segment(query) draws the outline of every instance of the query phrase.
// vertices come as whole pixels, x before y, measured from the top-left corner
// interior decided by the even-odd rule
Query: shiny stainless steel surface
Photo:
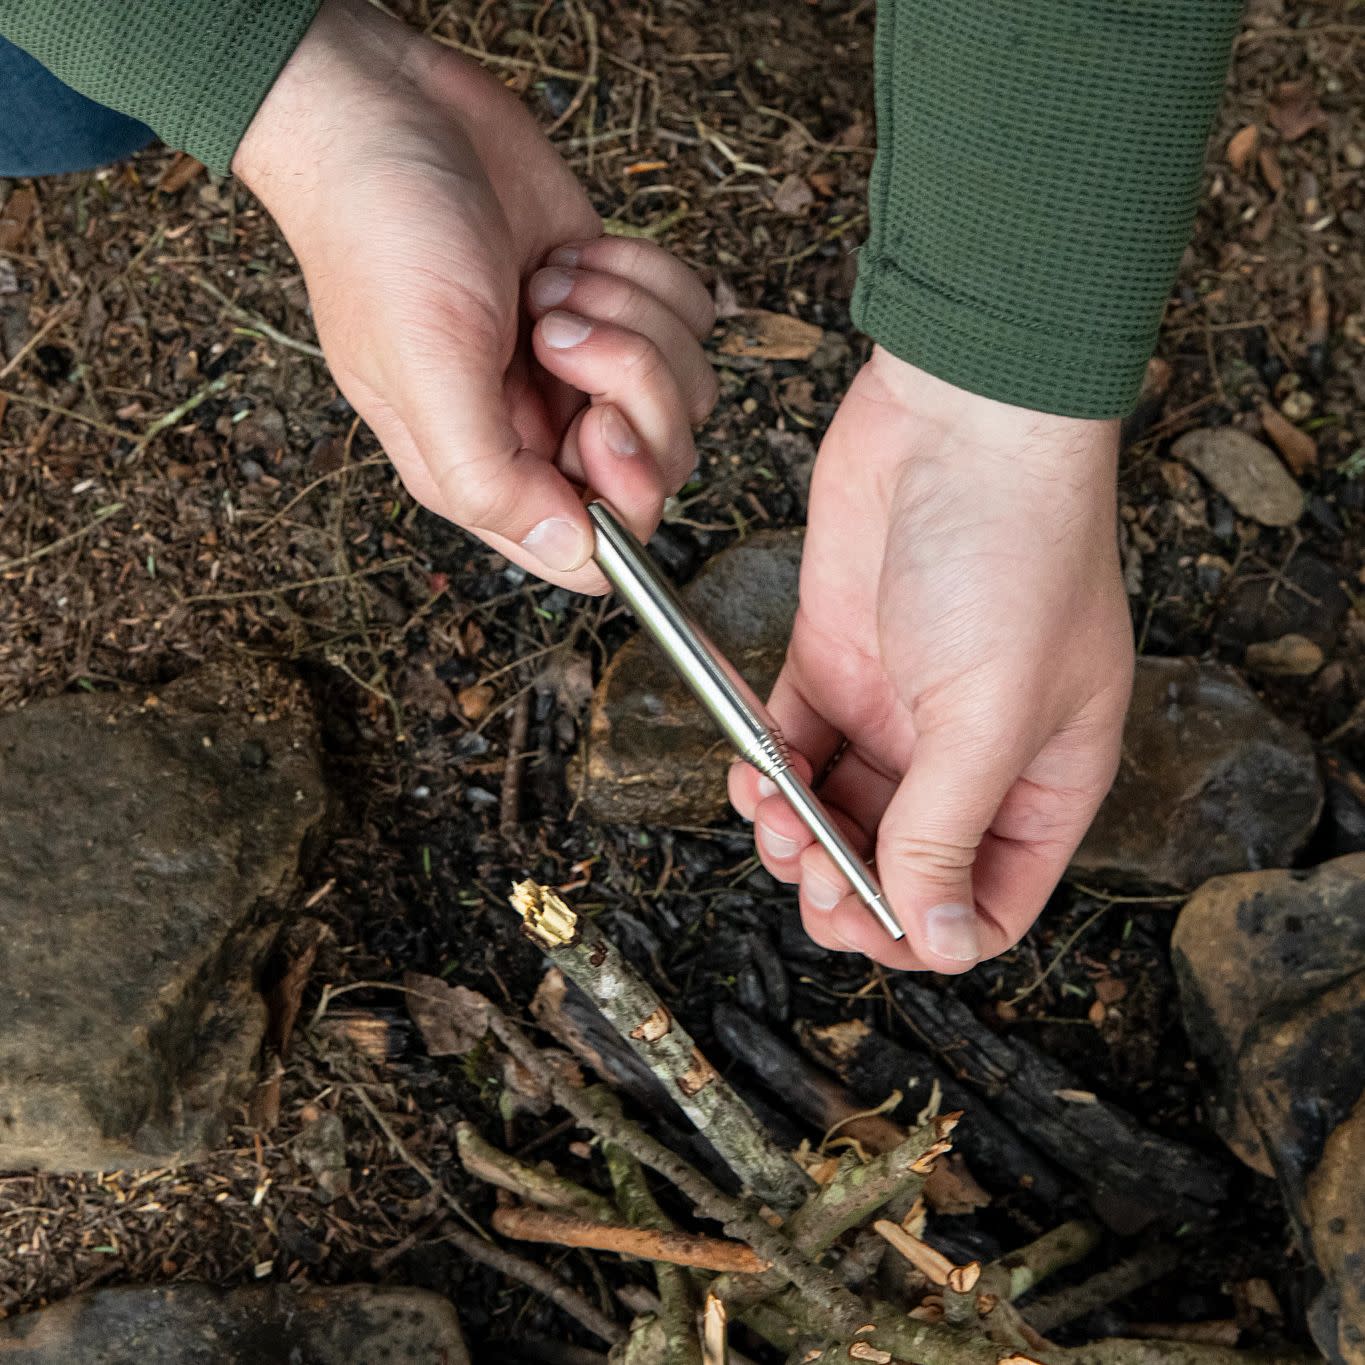
[[[721,729],[739,755],[771,779],[891,937],[902,939],[904,934],[889,909],[875,877],[830,818],[819,799],[794,768],[779,727],[736,670],[704,634],[641,545],[605,502],[591,502],[587,509],[596,531],[595,561],[646,630],[651,635]]]

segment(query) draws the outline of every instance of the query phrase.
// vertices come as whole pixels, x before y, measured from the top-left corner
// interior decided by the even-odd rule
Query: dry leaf
[[[488,1032],[488,999],[479,993],[461,986],[452,987],[441,979],[409,971],[404,976],[405,997],[409,1014],[421,1034],[430,1056],[463,1056],[475,1047]]]
[[[587,707],[593,692],[591,660],[587,655],[573,651],[557,651],[545,668],[541,670],[536,679],[537,690],[552,694],[561,710],[570,716],[577,716]]]
[[[735,316],[719,347],[721,354],[769,360],[807,360],[814,353],[823,335],[821,328],[790,315],[754,309],[743,311]]]
[[[181,190],[206,169],[197,159],[181,151],[161,175],[156,184],[156,189],[162,193],[173,194]]]
[[[1322,264],[1314,264],[1309,271],[1309,289],[1305,341],[1308,346],[1324,346],[1328,339],[1330,324],[1330,303],[1327,290],[1325,270]]]
[[[1294,425],[1280,412],[1268,403],[1262,403],[1260,409],[1261,422],[1265,433],[1279,450],[1289,468],[1297,478],[1316,467],[1318,460],[1317,444],[1313,437]]]
[[[794,172],[785,176],[772,197],[773,206],[778,212],[791,216],[799,216],[814,203],[815,196],[808,183],[798,174]]]
[[[1269,105],[1268,117],[1271,124],[1287,142],[1295,141],[1312,131],[1326,125],[1327,118],[1318,103],[1311,79],[1280,83]]]
[[[1272,193],[1278,196],[1283,192],[1285,185],[1284,173],[1274,147],[1261,147],[1258,157],[1258,164],[1263,180]]]
[[[1100,1002],[1108,1006],[1122,1001],[1128,993],[1128,987],[1124,981],[1112,977],[1103,977],[1096,981],[1094,987],[1096,995]]]
[[[281,1056],[286,1055],[298,1014],[303,994],[321,944],[330,932],[325,925],[316,919],[305,918],[289,928],[280,953],[286,964],[280,976],[267,995],[268,1022],[267,1038]]]
[[[23,241],[37,206],[37,195],[31,187],[21,186],[11,193],[0,211],[0,250],[9,251],[17,249]]]
[[[992,1197],[977,1181],[961,1155],[956,1153],[938,1161],[925,1180],[923,1191],[926,1202],[936,1212],[946,1215],[965,1215],[990,1205]]]
[[[1260,133],[1257,125],[1249,124],[1240,129],[1229,140],[1226,150],[1226,159],[1231,169],[1239,175],[1244,174],[1258,146]]]
[[[457,695],[457,702],[462,713],[469,721],[476,723],[487,715],[495,696],[493,686],[486,684],[476,684],[461,689]]]

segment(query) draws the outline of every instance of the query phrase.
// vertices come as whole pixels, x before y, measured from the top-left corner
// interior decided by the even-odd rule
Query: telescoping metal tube
[[[595,561],[645,629],[663,651],[741,757],[771,779],[862,900],[894,940],[904,936],[888,906],[873,872],[850,846],[817,797],[795,769],[779,727],[736,670],[699,628],[643,547],[604,501],[596,500],[587,509],[596,531]]]

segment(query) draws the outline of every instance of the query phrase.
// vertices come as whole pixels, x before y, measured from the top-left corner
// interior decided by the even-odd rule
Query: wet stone
[[[1277,719],[1231,668],[1183,659],[1142,659],[1138,662],[1119,771],[1113,788],[1074,859],[1071,870],[1081,878],[1126,886],[1187,890],[1218,874],[1290,863],[1312,834],[1322,806],[1323,790],[1311,742],[1305,734]]]
[[[1316,1263],[1326,1282],[1308,1315],[1318,1346],[1330,1360],[1359,1363],[1365,1358],[1365,1188],[1359,1176],[1365,1156],[1365,855],[1355,853],[1306,872],[1275,870],[1219,877],[1203,885],[1182,909],[1173,937],[1172,950],[1188,1034],[1208,1084],[1212,1122],[1233,1151],[1255,1170],[1277,1179],[1305,1253]]]
[[[301,687],[277,671],[234,666],[202,670],[155,693],[65,695],[0,718],[0,1169],[100,1169],[149,1167],[192,1158],[215,1140],[224,1115],[250,1092],[265,1012],[254,979],[296,881],[304,842],[323,820],[326,802],[311,706]]]
[[[251,1287],[225,1293],[200,1285],[109,1289],[70,1298],[48,1308],[0,1322],[0,1357],[9,1365],[222,1365],[406,1365],[412,1362],[470,1365],[454,1307],[442,1296],[425,1290],[357,1285],[337,1288]]]
[[[583,811],[588,817],[605,823],[699,825],[715,820],[727,808],[726,779],[731,757],[727,743],[651,641],[636,635],[614,656],[594,694],[584,750],[570,776],[570,790],[578,790],[581,776]],[[767,695],[782,665],[795,612],[802,537],[801,531],[761,531],[713,558],[680,594],[703,626],[760,697]]]

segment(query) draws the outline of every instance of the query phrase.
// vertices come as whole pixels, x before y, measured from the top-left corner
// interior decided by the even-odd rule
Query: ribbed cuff
[[[203,12],[202,37],[185,56],[185,83],[200,92],[199,101],[189,100],[169,107],[159,134],[169,145],[181,147],[219,174],[228,173],[235,151],[260,105],[320,8],[321,0],[244,0]]]
[[[1029,408],[1084,418],[1124,414],[1136,396],[1199,198],[1205,151],[1242,5],[1234,0],[879,0],[876,53],[878,150],[870,188],[870,236],[860,262],[853,312],[857,324],[899,358],[971,391]]]
[[[851,311],[855,325],[900,359],[965,390],[1006,403],[1063,416],[1103,419],[1126,413],[1135,403],[1156,337],[1160,313],[1142,332],[1126,337],[1050,333],[1044,325],[994,316],[970,303],[949,298],[927,282],[914,279],[895,260],[862,254]]]

